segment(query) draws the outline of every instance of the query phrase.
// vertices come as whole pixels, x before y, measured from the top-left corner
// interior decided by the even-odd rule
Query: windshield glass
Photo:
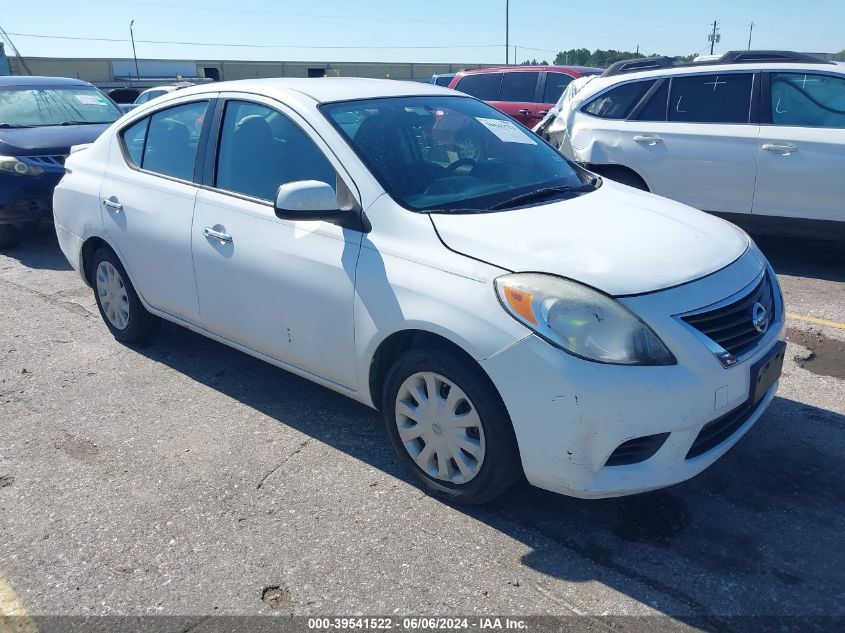
[[[553,149],[517,122],[481,101],[464,97],[399,97],[334,103],[321,106],[321,111],[349,141],[352,147],[385,189],[396,201],[411,210],[437,212],[477,212],[510,208],[548,201],[550,197],[583,192],[591,179],[585,172],[578,170]]]
[[[81,124],[110,123],[120,117],[121,113],[104,95],[94,88],[82,86],[65,88],[47,87],[13,87],[0,89],[0,127],[30,127]]]

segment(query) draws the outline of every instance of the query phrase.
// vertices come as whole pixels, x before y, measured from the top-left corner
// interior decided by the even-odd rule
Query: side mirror
[[[337,197],[332,187],[326,183],[314,180],[293,181],[282,185],[278,188],[276,196],[275,209],[278,216],[294,220],[322,220],[326,214],[340,213]]]
[[[367,223],[362,218],[357,207],[351,209],[347,206],[342,207],[334,190],[330,185],[324,182],[312,180],[304,180],[286,183],[280,186],[277,191],[275,205],[275,215],[281,219],[297,221],[323,221],[364,232],[369,230]]]

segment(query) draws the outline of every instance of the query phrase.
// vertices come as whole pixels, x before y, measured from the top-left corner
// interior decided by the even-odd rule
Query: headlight
[[[15,157],[4,156],[0,156],[0,172],[11,173],[11,174],[27,176],[37,176],[44,173],[44,169],[39,166],[29,164],[22,161]]]
[[[654,332],[634,314],[613,298],[576,282],[549,275],[534,273],[518,273],[501,276],[494,281],[501,304],[511,315],[550,343],[575,356],[604,363],[631,365],[670,365],[676,362],[675,358]]]

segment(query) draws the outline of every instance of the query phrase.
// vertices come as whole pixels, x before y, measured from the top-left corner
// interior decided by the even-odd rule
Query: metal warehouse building
[[[274,77],[318,77],[329,76],[383,78],[418,81],[428,81],[433,74],[448,73],[484,65],[476,64],[345,62],[265,61],[181,60],[159,60],[139,59],[136,64],[133,59],[84,58],[10,57],[6,60],[13,75],[34,75],[75,77],[92,83],[102,88],[130,86],[146,87],[178,80],[229,80]]]

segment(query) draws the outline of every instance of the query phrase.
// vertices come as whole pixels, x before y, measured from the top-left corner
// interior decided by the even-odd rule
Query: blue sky
[[[504,61],[505,0],[429,0],[425,2],[312,0],[305,2],[254,0],[40,0],[34,2],[3,0],[0,22],[24,56],[107,57],[131,57],[129,21],[134,18],[138,58],[234,59],[496,63]],[[783,48],[815,52],[837,52],[845,48],[845,0],[712,0],[695,2],[676,0],[555,0],[510,0],[510,61],[516,44],[518,60],[552,58],[557,50],[573,48],[613,48],[670,54],[688,54],[706,49],[709,24],[719,19],[722,38],[716,52],[747,47],[748,24],[754,21],[754,48]],[[102,41],[37,37],[31,35],[116,39],[125,41]],[[144,40],[192,42],[200,45],[153,43]]]

